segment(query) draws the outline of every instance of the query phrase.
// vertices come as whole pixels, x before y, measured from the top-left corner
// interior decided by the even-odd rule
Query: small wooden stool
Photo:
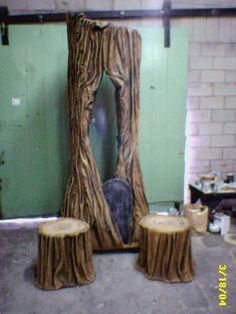
[[[165,216],[154,214],[149,214],[141,219],[140,224],[141,229],[140,250],[137,263],[137,268],[143,272],[144,272],[148,279],[161,280],[167,282],[187,282],[193,279],[195,271],[195,265],[192,260],[190,226],[187,219],[183,217]]]
[[[43,289],[59,289],[63,287],[68,287],[90,283],[95,280],[95,273],[92,260],[92,245],[89,225],[85,222],[77,219],[69,218],[59,218],[58,220],[42,224],[39,228],[38,259],[36,274],[36,287]]]

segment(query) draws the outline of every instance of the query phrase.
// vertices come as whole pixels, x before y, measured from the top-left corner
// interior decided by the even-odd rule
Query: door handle
[[[5,157],[4,159],[5,155],[5,151],[2,151],[0,155],[0,165],[5,164]]]

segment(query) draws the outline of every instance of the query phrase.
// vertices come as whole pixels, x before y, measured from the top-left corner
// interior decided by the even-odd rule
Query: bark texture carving
[[[143,180],[138,157],[138,135],[139,105],[139,85],[141,46],[141,39],[139,33],[135,30],[131,31],[124,27],[116,27],[103,22],[89,20],[83,16],[68,19],[68,28],[69,59],[68,64],[68,94],[70,129],[71,145],[71,171],[61,212],[62,216],[78,218],[87,221],[90,225],[92,230],[93,248],[97,250],[103,250],[136,246],[139,241],[139,228],[138,223],[142,217],[148,213],[148,206],[144,191]],[[119,140],[119,147],[117,169],[114,176],[127,180],[133,190],[133,210],[132,241],[128,245],[124,244],[112,217],[102,191],[102,184],[89,143],[88,129],[95,98],[104,71],[108,74],[116,89],[116,100]]]
[[[59,218],[58,220],[41,224],[39,231],[38,254],[38,259],[35,284],[38,288],[50,290],[55,289],[59,289],[65,287],[71,287],[77,285],[82,285],[90,283],[95,280],[95,273],[92,260],[93,256],[90,229],[88,224],[77,219],[67,218]]]
[[[146,215],[140,222],[141,230],[141,239],[140,250],[137,262],[137,268],[144,273],[148,279],[165,281],[166,282],[188,282],[194,279],[195,271],[195,264],[192,257],[190,226],[186,218],[182,217],[165,216],[161,216],[154,214]]]

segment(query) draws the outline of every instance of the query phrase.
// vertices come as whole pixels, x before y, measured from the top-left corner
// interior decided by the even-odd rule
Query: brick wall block
[[[56,6],[55,1],[51,0],[39,0],[41,1],[35,0],[27,0],[27,8],[30,10],[55,10],[56,8]]]
[[[8,8],[10,12],[10,13],[16,11],[27,11],[27,0],[17,0],[19,1],[13,0],[8,0],[4,1],[4,0],[0,2],[0,5],[3,6],[8,6]]]
[[[234,71],[225,71],[225,82],[230,82],[235,83],[236,81],[236,70]]]
[[[225,160],[230,159],[234,159],[236,155],[236,148],[224,148],[223,151],[223,159]]]
[[[206,167],[210,166],[210,160],[196,160],[195,163],[196,166],[199,167]]]
[[[0,0],[0,6],[7,6],[8,5],[7,2],[9,1],[5,0]]]
[[[189,136],[188,141],[189,139],[189,147],[209,147],[210,145],[210,136],[206,135],[198,135],[196,136]]]
[[[191,110],[189,117],[189,121],[192,122],[206,122],[211,120],[211,110]]]
[[[101,10],[113,10],[114,5],[114,1],[112,0],[98,0],[100,1],[94,0],[85,0],[86,11],[87,10],[92,10],[90,11]]]
[[[231,109],[232,107],[232,109],[235,108],[236,110],[236,96],[228,96],[230,97],[225,97],[225,108]]]
[[[142,7],[141,0],[128,0],[130,1],[124,0],[114,0],[114,10],[134,10],[141,9]],[[99,0],[98,2],[100,2]]]
[[[201,49],[201,45],[200,43],[190,42],[189,44],[189,48],[188,52],[190,56],[199,56],[200,54]]]
[[[205,43],[201,43],[201,55],[206,56],[223,56],[225,54],[226,46],[225,44],[217,43],[203,42]]]
[[[236,122],[226,122],[224,125],[223,129],[223,133],[226,134],[236,134]]]
[[[219,41],[222,42],[226,42],[226,43],[231,41],[231,19],[230,19],[226,17],[223,17],[219,19]]]
[[[222,109],[224,106],[224,97],[222,96],[211,96],[207,97],[204,97],[200,98],[200,109]]]
[[[188,174],[194,175],[194,177],[189,181],[187,182],[194,182],[199,174],[208,173],[210,172],[210,161],[208,160],[198,160],[200,159],[196,160],[192,164],[190,160],[188,171]]]
[[[85,0],[80,1],[74,0],[55,0],[56,2],[56,7],[58,11],[62,10],[65,11],[70,10],[81,11],[86,10]]]
[[[220,134],[222,134],[223,128],[223,123],[215,123],[212,122],[208,123],[199,123],[198,126],[199,134],[202,135]]]
[[[212,119],[213,123],[215,120],[215,122],[220,121],[224,122],[235,121],[235,111],[233,110],[212,110]]]
[[[178,21],[180,22],[180,27],[188,31],[190,43],[192,40],[193,24],[193,19],[191,18],[182,18]]]
[[[202,70],[201,73],[201,81],[204,82],[223,82],[224,80],[224,71],[222,70]]]
[[[141,0],[141,4],[143,9],[158,9],[162,8],[163,4],[163,0]],[[128,1],[126,0],[126,2],[130,2]]]
[[[187,102],[187,107],[188,111],[190,109],[199,109],[200,97],[188,97]]]
[[[235,37],[235,42],[231,42],[227,44],[225,44],[225,51],[224,55],[227,56],[229,56],[234,57],[236,54],[236,39]],[[235,26],[236,28],[236,24],[235,22]]]
[[[213,95],[236,95],[236,82],[234,83],[214,83],[213,88]]]
[[[173,6],[174,7],[187,8],[185,7],[190,8],[195,7],[195,8],[214,7],[225,7],[229,6],[230,7],[234,7],[235,5],[235,0],[190,0],[192,1],[186,0],[172,0]]]
[[[234,145],[234,136],[232,135],[212,135],[211,138],[211,146],[214,147],[230,147]]]
[[[198,135],[199,133],[199,127],[198,123],[189,123],[188,127],[186,129],[186,136],[193,135]]]
[[[221,178],[222,180],[226,177],[225,176],[224,174],[228,172],[233,172],[234,167],[234,163],[233,160],[211,160],[210,165],[210,171],[217,171],[221,173]]]
[[[213,89],[212,84],[204,83],[190,83],[188,89],[188,95],[191,96],[212,96]]]
[[[201,174],[209,173],[209,171],[210,167],[208,166],[198,166],[194,164],[194,166],[189,167],[189,171],[191,174],[195,174],[196,176],[196,177]],[[194,179],[193,183],[195,181]]]
[[[189,61],[189,65],[190,69],[211,69],[213,64],[213,58],[209,56],[191,56]]]
[[[189,83],[200,82],[201,72],[200,70],[189,70],[188,75],[188,81]]]
[[[193,29],[191,39],[191,41],[200,42],[204,41],[206,40],[205,36],[206,22],[206,18],[204,17],[201,18],[193,19]]]
[[[222,148],[195,148],[191,150],[190,151],[190,155],[192,151],[192,156],[191,160],[212,160],[218,160],[222,158]]]
[[[215,43],[219,41],[219,19],[217,18],[207,18],[206,21],[205,28],[206,26],[205,33],[205,42],[213,42]]]
[[[236,21],[235,17],[231,19],[231,42],[234,42],[235,44],[236,40]]]
[[[232,70],[236,70],[236,57],[215,57],[213,63],[213,68],[215,69]]]

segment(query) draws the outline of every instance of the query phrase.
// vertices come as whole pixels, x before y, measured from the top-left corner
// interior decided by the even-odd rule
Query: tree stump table
[[[43,289],[59,289],[63,287],[68,287],[90,283],[95,280],[95,273],[92,260],[92,245],[89,225],[85,222],[74,218],[59,218],[58,220],[42,224],[39,228],[38,260],[36,272],[36,287]]]
[[[140,224],[141,229],[140,250],[137,262],[137,268],[145,274],[148,279],[159,280],[167,282],[188,282],[193,279],[195,271],[195,265],[192,259],[191,245],[190,226],[187,219],[183,217],[165,216],[154,214],[149,214],[141,219]]]

